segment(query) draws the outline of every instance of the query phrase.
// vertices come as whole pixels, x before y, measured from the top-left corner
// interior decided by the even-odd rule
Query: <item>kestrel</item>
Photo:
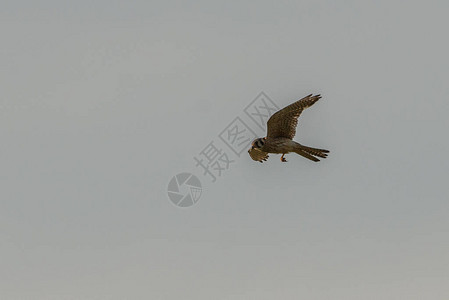
[[[281,159],[282,162],[286,162],[284,155],[291,152],[294,152],[315,162],[320,160],[316,157],[326,158],[329,151],[324,149],[320,149],[304,146],[292,140],[295,135],[299,116],[304,109],[311,106],[321,98],[320,94],[315,96],[311,94],[280,110],[271,116],[267,123],[267,136],[262,138],[257,138],[252,143],[252,147],[247,151],[253,160],[261,162],[266,161],[269,157],[268,153],[282,154]]]

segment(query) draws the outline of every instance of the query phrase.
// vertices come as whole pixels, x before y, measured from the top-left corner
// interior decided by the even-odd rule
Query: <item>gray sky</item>
[[[449,299],[449,207],[447,193],[449,143],[447,137],[449,58],[447,6],[446,1],[348,1],[338,4],[333,1],[262,1],[237,3],[222,2],[104,1],[82,1],[62,3],[58,1],[5,1],[0,12],[2,44],[0,52],[0,137],[2,142],[0,160],[0,299]],[[275,154],[264,164],[255,163],[244,152],[213,184],[192,159],[237,116],[245,116],[243,109],[263,90],[280,108],[310,93],[321,93],[323,98],[301,115],[296,140],[304,144],[331,150],[329,158],[317,164],[291,153],[283,164]],[[168,180],[180,172],[191,172],[199,178],[204,188],[199,202],[188,208],[177,208],[167,197]]]

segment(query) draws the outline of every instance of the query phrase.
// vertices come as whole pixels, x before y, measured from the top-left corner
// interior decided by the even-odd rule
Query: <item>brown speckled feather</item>
[[[248,152],[251,158],[256,161],[262,162],[267,160],[269,156],[267,152],[262,151],[258,149],[250,149]]]
[[[295,136],[296,132],[296,127],[298,122],[298,118],[303,110],[308,107],[312,105],[322,97],[319,95],[312,96],[311,94],[287,106],[281,110],[277,112],[271,116],[267,123],[267,138],[276,138],[283,137],[291,139]]]

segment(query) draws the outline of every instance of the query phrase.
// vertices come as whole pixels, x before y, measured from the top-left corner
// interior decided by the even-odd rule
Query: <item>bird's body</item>
[[[313,161],[320,161],[317,157],[326,158],[329,151],[324,149],[320,149],[304,146],[292,140],[296,133],[297,120],[302,111],[306,108],[312,105],[322,97],[319,95],[313,96],[309,95],[288,106],[272,115],[267,123],[267,137],[257,139],[253,141],[252,146],[248,151],[249,154],[253,160],[261,162],[268,160],[268,153],[282,154],[281,161],[286,162],[284,155],[291,152],[294,152]]]
[[[281,154],[293,152],[295,148],[297,143],[287,138],[281,137],[279,138],[275,138],[267,139],[261,149],[259,150],[269,153]]]

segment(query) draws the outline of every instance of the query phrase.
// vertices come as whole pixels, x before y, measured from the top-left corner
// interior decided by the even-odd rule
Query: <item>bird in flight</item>
[[[304,109],[311,106],[322,97],[319,95],[314,95],[310,94],[273,114],[267,122],[267,136],[262,138],[258,138],[253,141],[251,147],[248,151],[251,158],[256,161],[262,162],[267,160],[269,156],[268,153],[282,154],[281,159],[282,162],[287,162],[283,155],[292,152],[294,152],[315,162],[320,160],[316,157],[326,158],[329,151],[324,149],[320,149],[304,146],[292,140],[296,133],[298,118]]]

